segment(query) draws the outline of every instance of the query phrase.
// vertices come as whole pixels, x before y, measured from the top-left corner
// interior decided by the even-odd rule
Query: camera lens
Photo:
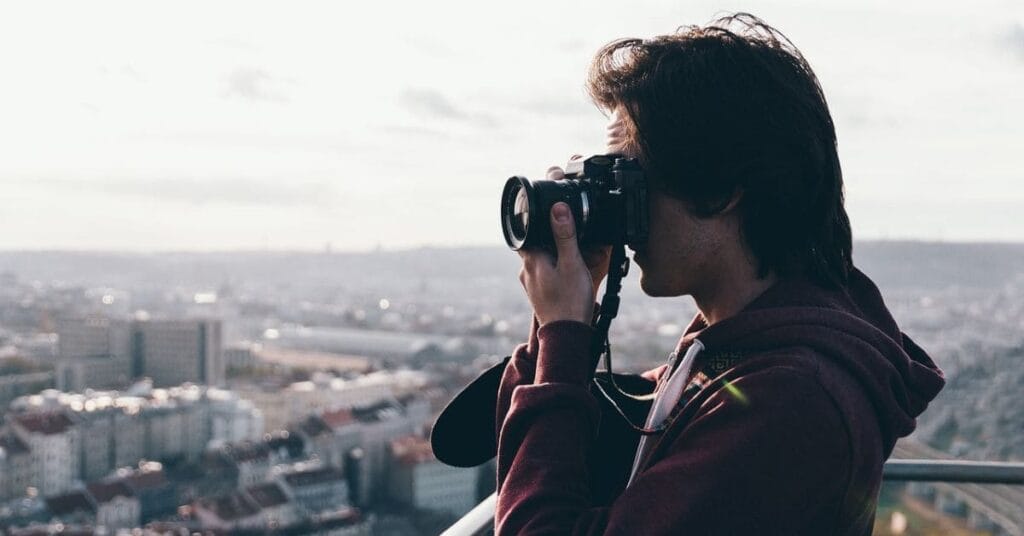
[[[501,211],[503,233],[507,243],[512,249],[518,249],[524,246],[531,231],[530,226],[530,219],[532,195],[532,187],[530,181],[522,177],[513,177],[507,180],[502,196]]]
[[[529,222],[529,201],[527,191],[519,185],[516,193],[511,220],[511,231],[516,238],[525,239]]]

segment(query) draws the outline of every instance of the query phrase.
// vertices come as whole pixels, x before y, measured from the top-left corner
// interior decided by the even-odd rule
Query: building
[[[265,442],[247,442],[223,446],[219,451],[223,457],[233,463],[237,469],[237,487],[244,488],[263,482],[268,479],[271,469],[278,460],[275,454]]]
[[[251,440],[255,440],[262,436],[265,429],[263,415],[250,401],[241,398],[233,391],[218,389],[208,389],[206,393],[208,404],[208,416],[210,423],[210,433],[211,441],[227,443],[234,443]]]
[[[83,318],[65,318],[57,321],[56,329],[58,336],[58,359],[69,359],[108,356],[121,359],[130,360],[132,353],[131,323],[127,321],[111,319],[105,317],[91,316]]]
[[[92,499],[85,490],[76,490],[58,495],[46,497],[45,504],[51,518],[55,518],[65,525],[77,525],[94,524],[96,517],[96,507]]]
[[[96,513],[96,519],[95,524],[111,531],[134,528],[139,526],[141,517],[141,505],[139,499],[135,497],[134,491],[124,482],[118,481],[92,483],[87,486],[87,492],[92,499]]]
[[[387,478],[387,467],[391,459],[391,442],[398,438],[412,434],[421,423],[414,423],[409,419],[404,406],[393,399],[365,407],[352,409],[352,414],[361,430],[363,454],[357,480],[359,484],[355,492],[356,502],[361,506],[369,505],[380,498],[386,490]]]
[[[259,515],[262,520],[261,526],[271,529],[282,528],[294,525],[299,521],[300,517],[294,503],[290,501],[287,495],[278,483],[270,482],[249,487],[245,491],[258,506],[260,510]]]
[[[29,447],[15,435],[4,431],[0,436],[0,502],[14,498],[24,496],[28,487],[32,484],[32,461]]]
[[[57,392],[52,390],[16,399],[10,406],[18,419],[31,423],[49,414],[63,414],[70,419],[77,451],[71,478],[89,481],[104,477],[119,468],[134,467],[142,460],[199,460],[205,450],[212,446],[256,439],[262,437],[262,418],[258,411],[229,391],[191,384],[167,389],[155,389],[143,383],[135,386],[127,393],[112,391],[90,391],[83,394]],[[17,436],[34,450],[23,430]],[[37,476],[44,474],[36,471],[30,485],[36,486]],[[35,441],[42,441],[42,436],[35,434]]]
[[[14,373],[4,373],[0,370],[0,406],[5,407],[12,401],[18,397],[36,393],[54,386],[54,373],[50,371],[41,371],[37,370]]]
[[[142,398],[127,396],[121,396],[114,402],[120,411],[116,412],[113,417],[113,466],[117,468],[133,466],[147,456],[146,447],[146,434],[147,422],[141,417],[141,409],[146,401]]]
[[[135,363],[138,374],[152,378],[154,385],[160,387],[171,386],[190,382],[216,386],[223,384],[225,372],[221,331],[222,327],[220,320],[191,319],[187,320],[149,320],[136,323],[134,334]]]
[[[309,514],[314,514],[327,511],[336,511],[349,506],[348,487],[344,473],[339,468],[320,465],[300,464],[295,469],[279,475],[279,482],[295,503]]]
[[[15,415],[11,420],[12,429],[17,436],[30,450],[32,483],[43,496],[61,493],[70,489],[80,476],[80,431],[75,425],[75,421],[68,412],[59,410]]]
[[[392,463],[389,481],[389,496],[397,502],[418,509],[439,511],[461,516],[470,511],[477,503],[478,471],[474,468],[462,468],[452,467],[442,463],[435,458],[428,440],[418,436],[408,436],[394,440],[391,444]]]
[[[125,469],[118,471],[115,479],[129,487],[134,497],[138,499],[140,507],[140,523],[145,523],[159,516],[163,516],[174,512],[178,506],[176,489],[167,478],[161,464],[154,462],[147,462],[140,465],[139,469],[129,470]]]
[[[87,388],[100,389],[113,389],[125,387],[132,380],[133,339],[131,322],[95,316],[83,318],[62,319],[57,322],[58,346],[58,359],[55,365],[55,379],[57,389],[65,391],[81,391]]]
[[[133,375],[131,360],[109,356],[94,356],[59,360],[55,365],[55,382],[57,389],[65,391],[82,391],[88,388],[99,389],[116,389],[124,387],[131,382]]]
[[[88,410],[78,411],[76,415],[79,419],[79,426],[81,442],[80,456],[81,478],[85,481],[97,480],[107,475],[116,467],[114,463],[115,437],[114,431],[115,415],[119,413],[118,409],[108,405],[98,407],[94,404],[90,404]]]
[[[297,524],[300,519],[298,512],[279,485],[273,482],[250,487],[230,494],[212,499],[200,500],[192,505],[192,509],[201,529],[214,531],[273,530],[287,527]]]
[[[427,372],[402,369],[391,371],[379,371],[349,379],[337,377],[326,373],[318,372],[309,380],[284,385],[275,383],[240,384],[231,386],[241,397],[252,401],[264,416],[266,430],[282,430],[290,423],[298,422],[308,416],[334,410],[371,406],[380,402],[422,392],[432,381]]]

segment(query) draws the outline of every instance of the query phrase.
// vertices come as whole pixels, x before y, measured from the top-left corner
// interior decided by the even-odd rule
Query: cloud
[[[437,118],[446,119],[465,120],[469,118],[468,114],[457,108],[442,94],[438,91],[426,89],[407,89],[401,94],[401,102],[412,111]]]
[[[336,199],[334,189],[329,181],[297,183],[285,180],[253,179],[249,178],[227,179],[166,178],[129,180],[119,179],[79,180],[57,179],[31,179],[31,185],[76,191],[76,193],[89,192],[191,204],[217,204],[241,206],[288,207],[332,207]]]
[[[1017,23],[1007,32],[1005,41],[1011,50],[1019,59],[1024,60],[1024,24]]]
[[[482,113],[471,113],[461,109],[453,104],[447,97],[437,90],[407,88],[400,96],[400,101],[406,108],[415,113],[431,119],[436,119],[472,123],[481,126],[494,126],[497,122],[492,116]]]
[[[262,69],[254,68],[240,68],[233,71],[228,75],[225,95],[229,97],[236,97],[255,101],[278,102],[285,102],[289,100],[281,87],[290,81],[276,77]]]

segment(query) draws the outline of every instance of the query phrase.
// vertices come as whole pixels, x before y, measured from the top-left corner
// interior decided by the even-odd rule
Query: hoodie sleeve
[[[521,344],[514,349],[510,360],[503,373],[497,395],[497,404],[495,437],[499,436],[501,427],[510,407],[513,391],[518,385],[528,385],[534,382],[535,369],[537,360],[539,322],[534,316],[527,343]]]
[[[596,430],[598,412],[589,391],[578,383],[558,382],[519,386],[514,390],[499,440],[499,470],[507,473],[499,489],[496,518],[498,535],[545,534],[787,534],[832,533],[849,477],[850,439],[837,407],[812,373],[784,367],[767,367],[738,376],[705,399],[684,430],[654,447],[655,459],[609,507],[594,508],[585,461]],[[541,333],[540,352],[545,352],[545,336]]]

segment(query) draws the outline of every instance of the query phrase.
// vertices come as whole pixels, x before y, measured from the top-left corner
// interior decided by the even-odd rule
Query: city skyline
[[[605,120],[582,89],[589,59],[600,46],[618,37],[662,35],[683,24],[702,24],[725,12],[716,3],[651,1],[625,9],[616,3],[483,5],[466,2],[348,7],[334,4],[186,3],[167,8],[119,2],[26,4],[0,7],[0,46],[10,82],[0,90],[1,188],[7,202],[0,214],[0,250],[322,250],[329,245],[337,251],[502,244],[496,209],[503,180],[514,173],[535,178],[573,153],[602,150]],[[1016,88],[1024,86],[1024,6],[1010,2],[900,4],[846,1],[825,5],[788,0],[742,3],[731,8],[753,12],[784,32],[808,58],[821,80],[835,120],[855,239],[1024,242],[1023,197],[1017,147],[1024,141],[1024,98]]]

